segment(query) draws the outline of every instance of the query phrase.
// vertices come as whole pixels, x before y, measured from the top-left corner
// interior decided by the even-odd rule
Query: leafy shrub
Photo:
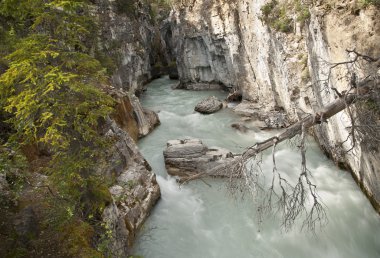
[[[129,16],[134,16],[136,11],[136,4],[135,6],[136,1],[134,0],[116,0],[115,3],[117,12],[125,14]]]
[[[261,7],[262,16],[261,19],[265,21],[269,26],[273,28],[277,31],[279,31],[287,33],[293,31],[293,24],[292,13],[296,12],[296,18],[297,22],[301,22],[302,27],[310,17],[310,12],[308,6],[304,4],[299,0],[285,1],[287,2],[280,3],[276,0],[272,0],[266,4]]]
[[[361,4],[365,7],[369,5],[374,5],[380,7],[380,0],[361,0]]]
[[[261,7],[261,11],[264,17],[264,18],[268,18],[276,6],[278,4],[276,0],[272,0],[272,1],[266,4]]]
[[[278,31],[287,33],[291,31],[293,27],[292,26],[293,20],[287,15],[286,8],[285,6],[278,4],[277,0],[273,0],[263,6],[262,5],[261,11],[263,15],[261,18],[271,27]]]
[[[308,6],[302,4],[301,1],[298,0],[296,3],[296,8],[297,17],[297,21],[301,23],[302,26],[310,17],[310,12]]]

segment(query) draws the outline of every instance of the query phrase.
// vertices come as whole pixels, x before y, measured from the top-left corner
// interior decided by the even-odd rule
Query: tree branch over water
[[[378,101],[379,93],[379,76],[377,67],[374,73],[369,73],[360,80],[353,69],[360,62],[375,64],[379,62],[380,58],[373,58],[359,53],[354,50],[347,50],[348,55],[353,55],[352,60],[331,64],[324,85],[331,85],[332,70],[340,66],[345,66],[348,71],[346,75],[349,84],[346,91],[339,92],[336,88],[332,87],[326,90],[332,89],[339,97],[313,114],[309,114],[296,123],[289,127],[283,132],[264,141],[259,142],[248,148],[231,163],[220,165],[210,170],[181,179],[184,183],[210,175],[230,175],[230,182],[229,187],[232,192],[241,192],[248,191],[257,203],[259,219],[268,214],[277,213],[281,215],[283,229],[288,230],[293,226],[296,219],[300,217],[304,219],[302,228],[314,232],[317,227],[324,226],[327,222],[325,207],[317,192],[317,186],[311,181],[312,173],[307,169],[305,139],[308,129],[316,125],[323,125],[332,117],[346,109],[351,123],[349,137],[351,137],[351,148],[347,151],[352,151],[356,145],[368,137],[376,141],[379,137],[379,127],[376,121],[363,121],[368,117],[372,118],[378,115],[378,110],[370,111],[359,104],[375,100],[375,105],[379,105]],[[301,135],[298,147],[301,154],[301,169],[298,175],[298,179],[293,184],[277,169],[275,155],[276,146],[283,141],[291,139],[297,135]],[[270,182],[265,182],[265,176],[261,168],[262,158],[260,153],[272,147],[272,158],[273,168]],[[348,69],[346,65],[352,65]],[[368,111],[372,114],[370,117]]]

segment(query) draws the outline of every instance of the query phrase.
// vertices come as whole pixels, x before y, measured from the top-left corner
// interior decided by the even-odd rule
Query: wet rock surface
[[[165,164],[168,173],[174,176],[185,177],[208,171],[220,165],[224,164],[227,166],[231,164],[236,158],[236,157],[233,153],[226,149],[218,147],[207,147],[200,139],[185,139],[181,140],[172,140],[167,142],[167,148],[163,151]],[[222,169],[213,171],[209,176],[214,176],[225,177],[229,176],[228,170]]]
[[[214,96],[212,96],[205,99],[203,100],[197,104],[194,110],[200,113],[207,114],[215,113],[216,112],[223,108],[223,103]]]

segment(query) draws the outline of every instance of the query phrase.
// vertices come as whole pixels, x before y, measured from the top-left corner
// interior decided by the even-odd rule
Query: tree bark
[[[312,115],[307,116],[298,122],[287,128],[285,132],[261,142],[257,143],[246,150],[233,164],[223,165],[218,166],[208,171],[184,178],[183,177],[180,181],[184,183],[212,174],[214,175],[221,171],[221,175],[223,173],[230,172],[231,177],[238,177],[238,173],[234,173],[234,170],[238,170],[242,168],[244,162],[260,153],[261,152],[271,147],[272,147],[285,140],[290,139],[299,134],[302,133],[302,128],[307,129],[313,126],[328,121],[326,120],[335,115],[346,108],[352,104],[356,101],[358,97],[364,97],[359,95],[357,89],[355,93],[345,94],[341,97],[337,99],[323,108],[318,112]],[[366,87],[362,87],[362,89],[366,89]]]

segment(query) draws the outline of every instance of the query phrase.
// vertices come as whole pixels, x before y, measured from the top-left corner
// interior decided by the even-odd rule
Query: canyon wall
[[[172,37],[177,40],[175,49],[181,84],[190,89],[192,84],[217,84],[242,94],[243,102],[235,108],[236,112],[251,116],[279,111],[286,113],[289,122],[296,122],[309,113],[317,112],[320,108],[333,101],[338,97],[330,88],[335,87],[340,93],[351,86],[350,79],[354,70],[357,80],[365,78],[370,67],[363,64],[359,67],[350,65],[340,66],[330,72],[331,63],[346,61],[353,57],[346,50],[352,50],[375,57],[380,56],[380,32],[379,9],[373,6],[362,6],[356,1],[316,1],[312,4],[307,1],[301,1],[308,10],[306,19],[298,20],[295,12],[290,14],[291,19],[287,21],[290,28],[287,33],[277,31],[267,24],[263,16],[262,7],[271,2],[262,0],[246,1],[241,0],[227,1],[206,0],[196,1],[184,1],[178,1],[168,21]],[[351,121],[347,111],[343,111],[325,123],[313,127],[313,132],[323,151],[338,164],[352,171],[353,176],[376,208],[380,213],[380,174],[379,153],[377,148],[368,148],[368,141],[356,144],[351,151],[352,143],[349,134],[351,130]],[[286,1],[288,4],[297,1]],[[378,73],[376,66],[374,74]]]
[[[103,211],[103,219],[109,232],[109,241],[108,245],[109,255],[113,257],[127,257],[130,253],[130,249],[138,231],[147,217],[160,196],[160,190],[153,171],[138,149],[136,143],[138,139],[148,134],[159,122],[157,114],[142,107],[137,96],[145,90],[143,86],[155,76],[152,74],[153,66],[157,61],[158,49],[154,42],[159,37],[154,20],[151,16],[150,6],[141,1],[123,1],[97,0],[94,6],[94,13],[100,26],[98,51],[96,54],[110,72],[112,87],[108,91],[118,102],[115,112],[107,122],[105,128],[105,136],[115,139],[115,143],[108,155],[109,163],[99,166],[99,173],[115,179],[115,184],[109,189],[114,201]]]

